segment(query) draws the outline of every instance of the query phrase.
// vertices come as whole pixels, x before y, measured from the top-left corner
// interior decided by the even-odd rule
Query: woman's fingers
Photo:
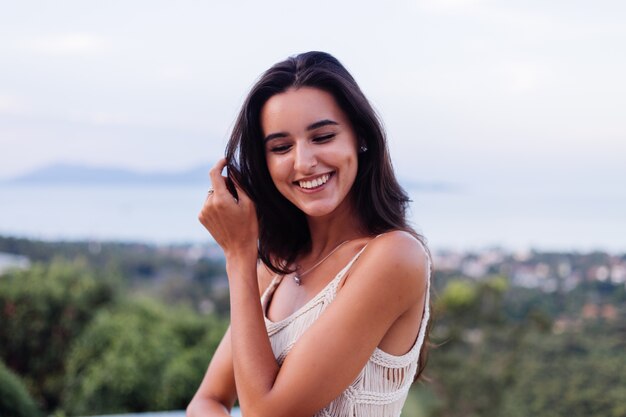
[[[239,205],[246,205],[246,206],[252,203],[252,201],[250,198],[237,182],[236,180],[231,178],[232,179],[232,183],[236,191],[238,197],[238,201]]]
[[[214,193],[221,195],[228,192],[225,182],[225,178],[221,174],[223,170],[226,165],[226,159],[222,158],[213,166],[209,172],[209,177],[210,177]]]
[[[239,253],[249,252],[250,245],[256,246],[258,238],[258,223],[256,217],[256,212],[252,201],[236,181],[222,175],[222,171],[227,165],[225,159],[221,159],[210,169],[209,174],[214,191],[208,195],[198,216],[200,221],[226,253]],[[237,194],[239,199],[235,198],[233,193]]]

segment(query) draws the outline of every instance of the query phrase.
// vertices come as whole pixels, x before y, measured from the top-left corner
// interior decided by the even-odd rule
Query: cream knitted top
[[[327,406],[318,412],[314,417],[399,417],[410,387],[416,374],[419,356],[429,318],[430,268],[431,261],[428,255],[428,275],[423,316],[417,338],[411,349],[405,354],[400,356],[392,355],[376,348],[362,370],[349,387]],[[334,278],[328,285],[302,307],[285,319],[275,322],[269,321],[266,313],[265,321],[272,348],[278,362],[281,366],[286,356],[302,334],[312,325],[334,299],[343,277],[365,249],[364,246]],[[267,312],[269,300],[282,279],[283,275],[276,275],[261,297],[263,311]]]

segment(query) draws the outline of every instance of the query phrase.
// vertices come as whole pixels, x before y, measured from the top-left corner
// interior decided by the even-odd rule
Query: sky
[[[446,182],[469,187],[512,187],[553,190],[624,193],[623,180],[626,176],[626,53],[626,1],[489,1],[485,0],[363,1],[205,1],[113,0],[104,2],[68,1],[0,1],[0,179],[10,178],[48,164],[61,162],[134,169],[139,171],[182,170],[220,158],[233,122],[248,89],[265,69],[290,55],[309,50],[330,51],[350,70],[385,122],[394,165],[401,176],[418,181]]]

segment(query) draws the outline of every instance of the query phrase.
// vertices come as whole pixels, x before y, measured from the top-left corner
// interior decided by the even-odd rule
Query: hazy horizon
[[[127,169],[139,172],[178,171],[220,159],[240,105],[255,79],[272,64],[298,52],[322,50],[332,53],[349,69],[382,118],[388,134],[391,157],[399,177],[425,183],[459,184],[468,191],[468,200],[424,201],[424,227],[431,221],[438,234],[481,240],[480,231],[469,215],[484,218],[503,240],[514,240],[541,224],[548,240],[577,245],[590,234],[598,244],[626,234],[626,186],[626,121],[626,56],[621,52],[626,42],[626,3],[618,0],[554,2],[531,0],[523,3],[486,0],[423,0],[319,2],[310,8],[281,0],[258,2],[137,1],[97,3],[70,0],[63,2],[5,2],[0,21],[0,178],[8,179],[56,162]],[[31,220],[23,218],[0,220],[0,225]],[[24,195],[24,202],[37,202],[37,196]],[[478,195],[493,200],[478,204]],[[550,222],[561,225],[551,231]]]
[[[28,1],[6,3],[0,21],[3,28],[0,50],[0,178],[15,176],[54,161],[115,166],[142,171],[179,169],[219,158],[242,99],[258,76],[273,63],[295,53],[313,49],[331,51],[347,66],[381,115],[389,134],[392,159],[400,175],[427,181],[462,181],[476,184],[502,181],[518,184],[603,183],[626,177],[626,126],[622,114],[626,104],[626,58],[618,53],[626,42],[626,4],[620,1],[582,2],[527,2],[519,4],[481,0],[440,0],[334,3],[327,0],[306,11],[287,1],[215,3],[177,2],[86,3],[74,0],[62,4]]]

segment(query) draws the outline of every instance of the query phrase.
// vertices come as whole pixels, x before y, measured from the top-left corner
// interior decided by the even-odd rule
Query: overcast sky
[[[8,178],[49,163],[70,162],[148,170],[179,170],[220,158],[235,116],[248,89],[266,68],[290,55],[312,49],[332,52],[353,74],[382,117],[389,133],[392,158],[401,175],[417,180],[479,185],[509,183],[521,187],[614,187],[621,190],[626,173],[626,1],[533,0],[525,1],[444,0],[384,1],[154,1],[0,1],[0,178]]]

